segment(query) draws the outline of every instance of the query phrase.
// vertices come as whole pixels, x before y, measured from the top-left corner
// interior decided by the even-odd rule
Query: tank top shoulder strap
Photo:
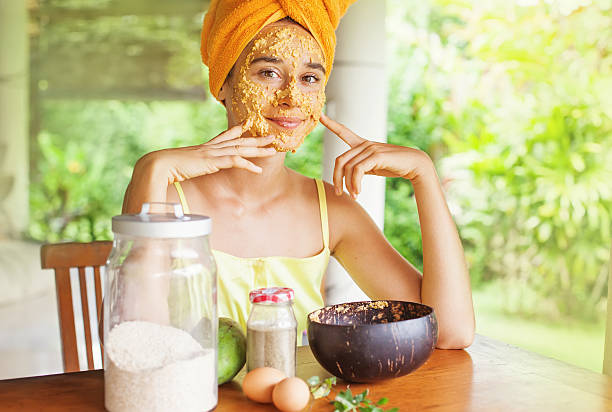
[[[317,187],[318,195],[320,210],[320,214],[322,230],[323,239],[325,248],[329,248],[329,230],[328,217],[326,197],[324,184],[321,179],[315,179]]]
[[[183,209],[183,213],[187,214],[191,213],[185,196],[182,187],[178,181],[173,183],[176,189]]]

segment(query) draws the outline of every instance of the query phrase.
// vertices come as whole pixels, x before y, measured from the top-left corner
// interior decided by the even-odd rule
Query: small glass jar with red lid
[[[270,287],[252,290],[249,295],[252,308],[247,323],[247,371],[260,367],[271,367],[279,370],[289,377],[295,376],[297,335],[297,323],[292,306],[294,295],[293,289],[281,287]]]

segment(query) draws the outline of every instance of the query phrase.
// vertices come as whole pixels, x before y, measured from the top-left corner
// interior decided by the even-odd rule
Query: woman
[[[321,283],[330,254],[340,262],[364,292],[372,299],[392,299],[422,302],[434,307],[439,321],[439,348],[465,348],[473,341],[474,319],[468,273],[459,237],[446,204],[433,163],[425,153],[414,149],[369,141],[321,113],[325,98],[324,89],[331,70],[335,44],[334,30],[351,1],[263,1],[213,0],[204,21],[202,37],[202,58],[209,67],[211,92],[227,109],[228,129],[208,142],[197,146],[161,150],[144,155],[136,164],[124,201],[124,213],[138,213],[143,202],[181,202],[186,211],[211,216],[213,223],[211,239],[219,274],[219,315],[235,318],[244,326],[249,311],[248,290],[268,286],[286,286],[296,289],[295,307],[299,333],[305,328],[307,313],[322,306]],[[358,196],[364,174],[406,178],[413,184],[419,213],[423,245],[423,276],[391,246],[369,216],[354,199]],[[319,121],[347,144],[350,149],[336,159],[333,184],[313,180],[284,167],[286,151],[295,151]]]

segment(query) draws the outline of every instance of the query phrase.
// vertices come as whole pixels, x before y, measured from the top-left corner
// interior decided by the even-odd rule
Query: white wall
[[[386,142],[387,82],[385,70],[385,3],[378,0],[360,0],[351,6],[337,29],[337,41],[335,62],[327,87],[327,115],[344,124],[362,137],[382,142]],[[362,292],[338,263],[332,258],[326,277],[325,292],[327,304],[367,299],[366,295]],[[365,176],[361,193],[358,198],[359,202],[367,211],[382,230],[384,219],[385,183],[383,177]],[[332,182],[335,157],[348,150],[348,146],[337,137],[327,130],[324,137],[323,179]]]

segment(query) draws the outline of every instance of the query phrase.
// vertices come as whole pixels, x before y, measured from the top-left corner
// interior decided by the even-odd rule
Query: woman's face
[[[325,62],[320,48],[309,32],[294,23],[281,21],[268,25],[252,40],[239,57],[231,74],[226,81],[219,95],[220,100],[224,101],[228,114],[230,126],[245,122],[245,128],[251,136],[264,136],[272,134],[276,136],[273,146],[280,152],[294,151],[317,124],[325,101],[324,87],[325,81]]]

